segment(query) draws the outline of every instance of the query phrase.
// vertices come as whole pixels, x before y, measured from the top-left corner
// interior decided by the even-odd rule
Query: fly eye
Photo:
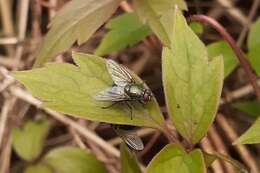
[[[148,91],[147,90],[144,94],[144,101],[149,101],[151,98],[151,93]]]

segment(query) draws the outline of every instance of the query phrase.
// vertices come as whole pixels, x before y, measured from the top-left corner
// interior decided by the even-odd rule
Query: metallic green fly
[[[152,94],[150,90],[151,89],[145,88],[144,84],[138,83],[131,74],[125,67],[118,64],[114,61],[112,60],[108,60],[107,59],[106,64],[108,71],[111,76],[114,83],[111,87],[109,87],[96,95],[96,100],[105,101],[109,101],[113,102],[112,104],[108,106],[102,108],[108,108],[118,103],[123,102],[127,105],[130,111],[131,115],[131,120],[132,118],[132,107],[131,102],[136,101],[142,104],[143,105],[147,102],[151,100]]]
[[[118,103],[125,103],[128,107],[130,111],[131,118],[132,120],[132,109],[131,102],[136,101],[142,104],[143,105],[150,100],[151,100],[152,95],[151,91],[142,84],[141,84],[134,80],[134,78],[131,74],[125,67],[118,64],[114,61],[112,60],[108,60],[107,59],[106,64],[108,71],[111,76],[114,83],[112,86],[107,88],[96,95],[96,100],[113,102],[112,103],[112,104],[108,106],[102,108],[108,108]],[[112,125],[112,126],[114,130],[129,147],[135,150],[142,150],[144,147],[142,140],[134,133],[127,130],[124,130],[119,127],[121,126],[116,125]]]

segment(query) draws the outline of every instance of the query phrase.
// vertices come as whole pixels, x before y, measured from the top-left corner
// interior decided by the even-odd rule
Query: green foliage
[[[105,64],[105,60],[99,57],[92,55],[78,53],[74,53],[73,56],[74,61],[78,66],[64,63],[62,64],[55,63],[47,64],[46,67],[22,72],[16,72],[15,75],[16,79],[22,83],[31,91],[33,95],[43,100],[45,106],[57,111],[59,111],[71,115],[91,120],[99,121],[118,124],[126,124],[140,126],[145,126],[159,128],[159,126],[163,124],[163,118],[158,105],[155,99],[147,103],[144,107],[139,104],[134,105],[133,115],[133,119],[131,120],[128,107],[124,104],[119,104],[107,109],[103,109],[102,106],[106,106],[112,104],[109,102],[102,102],[95,99],[96,94],[113,84],[111,77],[108,72]],[[141,82],[139,78],[137,79]]]
[[[194,21],[189,24],[190,27],[193,31],[194,32],[197,34],[202,34],[203,33],[203,29],[204,29],[202,24],[199,22]]]
[[[37,122],[30,121],[26,123],[22,129],[16,128],[15,127],[12,131],[13,145],[14,149],[19,156],[25,160],[30,161],[32,161],[38,157],[42,150],[43,144],[48,132],[49,125],[47,120],[41,120],[43,121]]]
[[[260,118],[258,118],[250,128],[237,139],[234,143],[235,144],[253,144],[260,143]]]
[[[27,167],[26,168],[24,172],[25,173],[53,173],[53,171],[49,167],[45,165],[40,163],[40,164],[35,165],[31,165]]]
[[[196,149],[187,154],[182,147],[179,146],[175,144],[169,144],[160,151],[153,159],[149,164],[147,169],[147,173],[206,173],[206,170],[202,152],[198,149]]]
[[[256,100],[252,101],[242,101],[234,103],[231,105],[243,112],[247,113],[253,117],[255,118],[260,116],[260,105],[259,107],[260,103]]]
[[[248,53],[249,61],[251,65],[255,71],[258,76],[260,76],[260,48],[259,50],[260,44],[258,48],[255,48],[249,51]]]
[[[50,24],[51,29],[45,37],[37,56],[36,61],[33,67],[39,67],[41,66],[52,57],[58,54],[68,48],[77,40],[79,44],[85,42],[113,13],[117,8],[119,4],[120,0],[74,0],[69,2],[59,11]]]
[[[128,46],[128,45],[132,46],[145,37],[150,34],[150,31],[148,26],[143,24],[139,21],[138,16],[134,13],[126,13],[124,14],[116,17],[111,20],[106,24],[106,28],[110,29],[110,31],[106,34],[105,35],[102,40],[101,43],[96,50],[95,54],[99,55],[100,56],[117,51]]]
[[[123,142],[120,146],[120,151],[121,167],[121,173],[141,173],[141,170],[138,164],[138,162],[136,156],[132,153],[131,152]]]
[[[248,47],[249,53],[248,51],[249,60],[252,66],[256,72],[259,77],[260,75],[260,48],[259,50],[260,44],[260,36],[259,38],[260,32],[260,17],[251,27],[249,33],[248,39],[247,41]]]
[[[43,161],[43,162],[51,167],[55,172],[62,173],[105,173],[107,172],[104,166],[101,162],[97,160],[93,154],[86,150],[70,147],[62,147],[51,151],[46,155]]]
[[[169,46],[170,44],[169,30],[172,30],[168,27],[171,27],[172,20],[169,17],[169,13],[171,18],[172,17],[171,13],[175,6],[176,5],[181,9],[187,9],[186,3],[182,0],[165,0],[161,1],[155,0],[134,0],[134,3],[135,9],[138,15],[143,22],[148,24],[153,32],[157,35],[164,45]]]
[[[255,48],[259,48],[260,42],[260,36],[259,38],[260,30],[260,18],[258,18],[258,20],[254,23],[251,25],[247,41],[247,43],[249,51]]]
[[[217,42],[211,43],[211,44],[207,46],[208,52],[209,55],[208,55],[210,59],[212,59],[217,56],[221,55],[223,56],[224,64],[224,77],[227,77],[235,68],[238,64],[238,61],[235,54],[232,49],[226,41],[219,41]]]
[[[174,18],[175,23],[173,27],[172,42],[170,49],[165,47],[163,49],[162,59],[163,81],[168,111],[171,119],[180,133],[185,139],[194,144],[198,142],[205,134],[208,128],[214,119],[221,92],[223,80],[223,62],[222,57],[216,57],[209,61],[207,56],[207,52],[206,48],[196,35],[192,31],[188,26],[185,19],[179,10],[176,10]]]

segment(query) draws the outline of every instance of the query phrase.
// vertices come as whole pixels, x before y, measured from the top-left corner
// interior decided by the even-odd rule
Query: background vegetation
[[[220,0],[186,0],[166,1],[146,0],[120,1],[116,0],[25,0],[21,1],[11,0],[0,0],[1,23],[0,38],[0,103],[1,107],[0,128],[0,173],[13,172],[39,173],[100,172],[122,173],[131,172],[197,172],[229,173],[250,171],[254,173],[260,172],[260,132],[259,106],[260,90],[258,86],[260,71],[260,37],[259,0],[246,1]],[[102,110],[91,96],[113,83],[107,72],[104,59],[99,56],[111,58],[126,66],[143,79],[153,92],[156,97],[143,108],[134,110],[134,117],[132,121],[123,109]],[[108,123],[138,126],[134,128],[129,126],[124,127],[133,130],[141,137],[145,145],[144,151],[136,152],[128,149]],[[56,62],[44,64],[49,61]]]

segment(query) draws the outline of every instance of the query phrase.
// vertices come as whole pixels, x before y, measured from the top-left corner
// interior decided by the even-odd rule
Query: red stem
[[[245,71],[248,77],[250,82],[254,89],[257,97],[257,99],[260,103],[260,89],[257,84],[257,77],[254,73],[240,48],[238,46],[235,41],[220,23],[219,23],[214,19],[210,17],[203,15],[192,15],[190,18],[191,20],[196,21],[204,22],[211,25],[215,30],[219,32],[221,35],[229,44],[234,51],[241,65]]]

